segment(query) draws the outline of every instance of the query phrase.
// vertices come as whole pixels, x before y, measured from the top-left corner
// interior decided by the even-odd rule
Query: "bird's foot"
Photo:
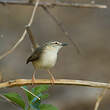
[[[52,85],[53,86],[55,82],[55,78],[53,76],[50,81]]]
[[[34,85],[36,79],[34,78],[36,77],[32,77],[32,85]]]

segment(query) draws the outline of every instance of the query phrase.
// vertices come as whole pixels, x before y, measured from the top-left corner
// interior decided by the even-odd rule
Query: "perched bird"
[[[44,45],[40,46],[34,50],[34,51],[28,59],[27,58],[26,64],[29,64],[27,63],[32,62],[33,66],[34,66],[35,70],[40,69],[46,69],[51,77],[51,80],[53,84],[55,80],[55,79],[51,72],[50,73],[49,69],[55,66],[57,58],[57,55],[59,51],[62,47],[68,45],[65,43],[61,43],[57,41],[52,41],[54,42],[46,42]],[[32,78],[32,82],[36,81],[35,80],[35,76],[36,70],[33,74]]]

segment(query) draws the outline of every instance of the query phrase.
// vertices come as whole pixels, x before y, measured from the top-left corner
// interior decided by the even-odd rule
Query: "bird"
[[[35,69],[35,70],[32,76],[32,81],[34,84],[35,80],[35,74],[37,69],[46,69],[51,78],[52,84],[55,82],[55,79],[53,75],[50,71],[49,69],[55,66],[57,59],[58,53],[61,48],[68,45],[66,44],[68,43],[63,43],[56,41],[49,41],[40,46],[35,49],[27,60],[26,63],[27,64],[31,62],[33,65]]]

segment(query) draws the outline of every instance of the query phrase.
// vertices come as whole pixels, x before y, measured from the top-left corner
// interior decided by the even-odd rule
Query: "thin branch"
[[[17,104],[13,102],[9,99],[3,95],[1,94],[0,93],[0,97],[4,99],[11,104],[15,106],[17,106]]]
[[[97,98],[96,103],[94,109],[94,110],[98,110],[100,104],[106,93],[108,89],[106,88],[104,89],[103,89]],[[109,80],[109,82],[110,82],[110,81]]]
[[[11,103],[14,103],[6,97],[4,95],[0,94],[0,97]]]
[[[12,53],[16,48],[24,39],[26,34],[26,29],[20,38],[14,45],[15,46],[13,46],[7,51],[1,55],[0,56],[0,60]]]
[[[96,102],[94,110],[98,110],[100,104],[102,100],[108,89],[106,88],[102,90],[96,101]]]
[[[69,38],[68,39],[72,44],[75,48],[78,54],[80,54],[81,53],[79,45],[74,41],[73,40],[69,34],[69,33],[65,28],[64,24],[55,17],[48,9],[49,8],[42,6],[44,7],[42,7],[45,11],[55,22],[59,27],[61,30],[65,35],[65,37]]]
[[[18,41],[17,41],[13,47],[4,53],[0,56],[0,61],[2,59],[13,52],[17,47],[24,39],[26,35],[27,32],[26,29],[25,29],[22,35]],[[32,23],[34,18],[35,13],[39,3],[39,0],[37,0],[32,13],[31,17],[29,21],[28,26],[31,26]]]
[[[82,8],[107,8],[107,5],[96,4],[88,3],[80,3],[66,2],[57,2],[53,3],[45,2],[39,2],[39,6],[53,7],[69,7]],[[0,1],[0,4],[5,5],[3,6],[8,5],[21,5],[34,6],[34,2],[31,2],[31,3],[27,1],[21,1],[23,2],[19,1]]]
[[[69,85],[84,86],[96,88],[105,88],[110,89],[110,84],[108,83],[95,82],[91,81],[76,80],[62,79],[56,79],[54,83],[56,85]],[[0,84],[0,88],[10,87],[19,86],[28,85],[37,84],[35,85],[44,84],[51,84],[51,80],[45,79],[38,79],[33,82],[32,83],[32,79],[18,79],[9,81],[1,83]]]
[[[29,93],[40,100],[40,97],[37,96],[27,89],[21,86],[20,88]]]
[[[32,15],[29,22],[27,26],[31,26],[32,23],[35,15],[35,13],[39,3],[39,0],[36,0],[36,2],[33,10]]]
[[[36,45],[35,39],[29,26],[26,26],[26,29],[29,35],[29,38],[32,44],[34,50],[35,49],[37,48],[37,43]]]

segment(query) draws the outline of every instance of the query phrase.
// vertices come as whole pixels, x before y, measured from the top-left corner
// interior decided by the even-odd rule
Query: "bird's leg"
[[[32,86],[35,81],[36,80],[35,77],[36,70],[35,70],[32,76]]]
[[[55,83],[55,79],[51,72],[48,70],[48,72],[51,77],[52,85]]]

